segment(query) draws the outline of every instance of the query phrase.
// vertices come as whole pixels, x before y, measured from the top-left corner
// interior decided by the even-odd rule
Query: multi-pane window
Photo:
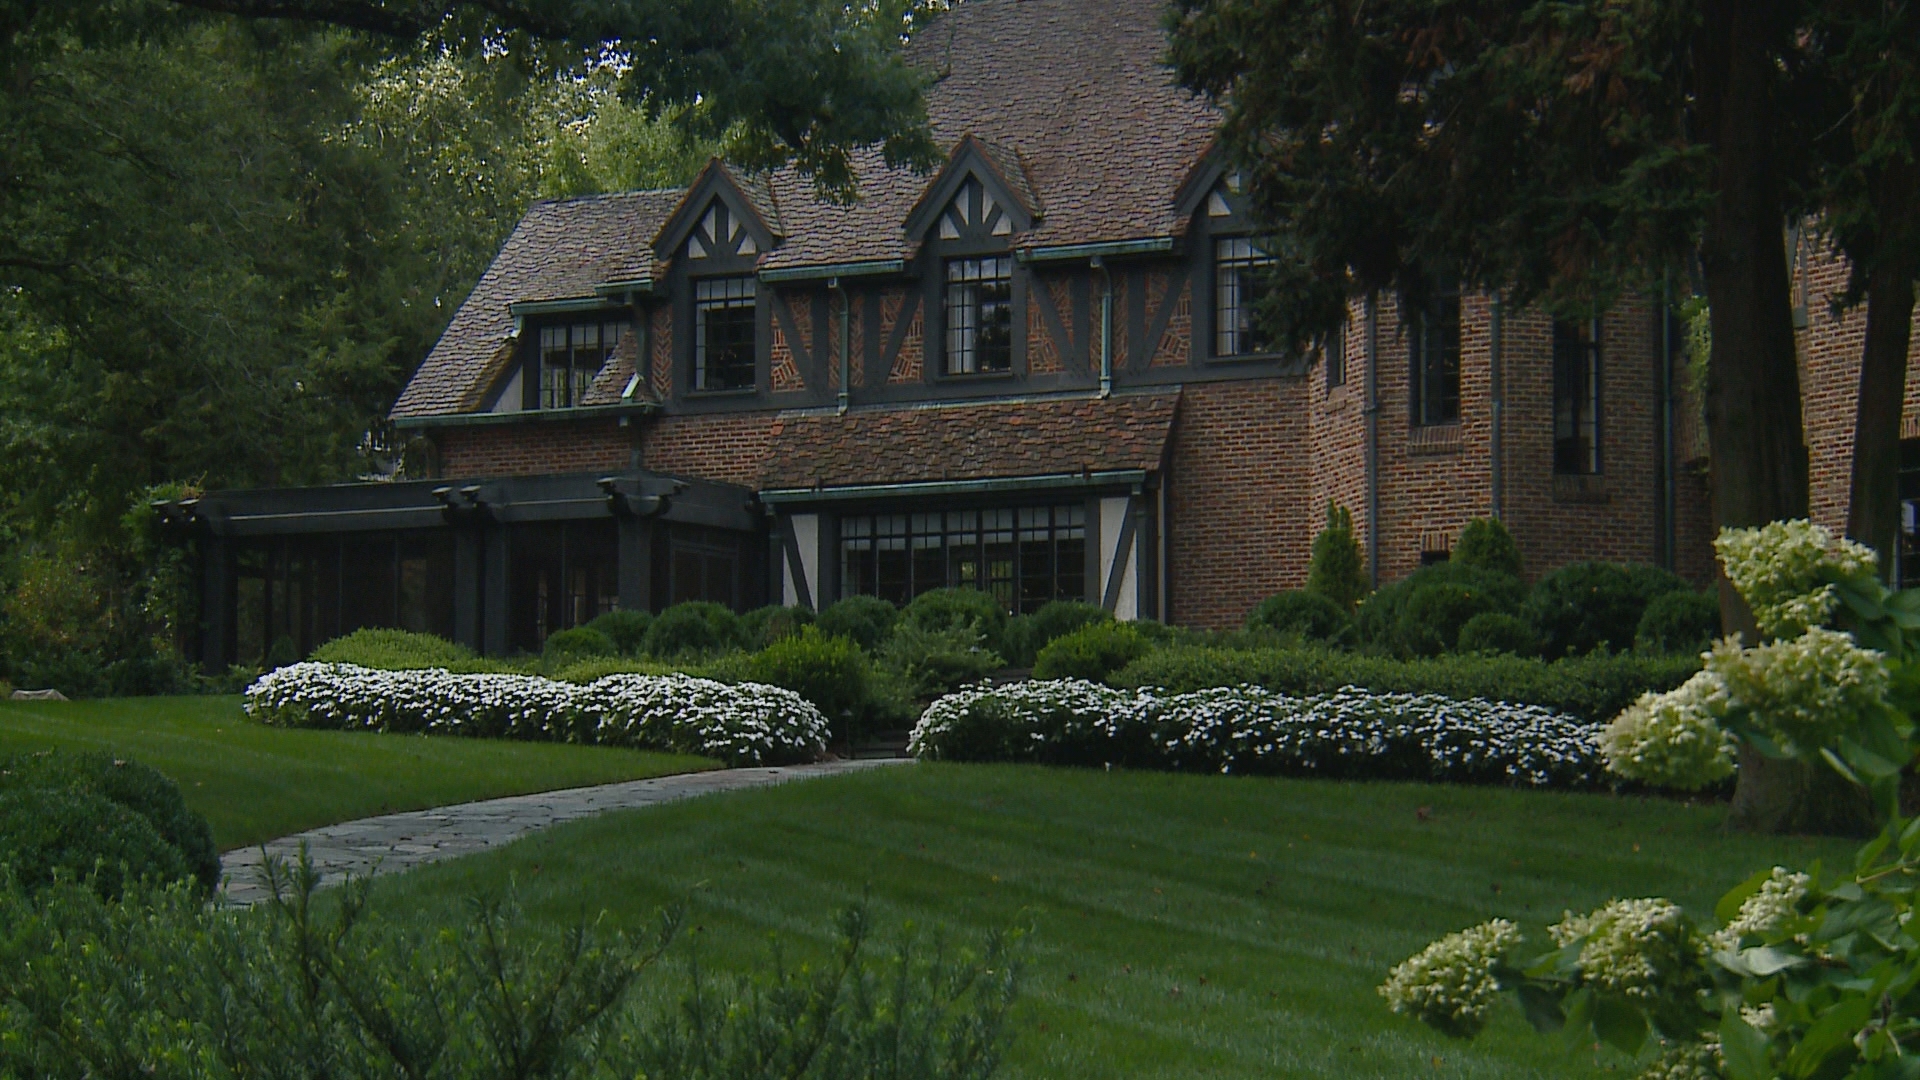
[[[1326,388],[1329,392],[1346,384],[1347,379],[1346,342],[1345,327],[1328,334],[1321,345],[1325,364]]]
[[[901,605],[922,593],[942,587],[974,588],[991,594],[1010,612],[1030,613],[1051,600],[1087,600],[1085,508],[1080,503],[1053,506],[846,517],[840,523],[842,595],[875,595]]]
[[[1554,472],[1566,475],[1594,475],[1601,471],[1600,436],[1601,397],[1601,352],[1595,322],[1555,321],[1553,338],[1554,436]]]
[[[1460,410],[1461,308],[1458,295],[1442,295],[1431,298],[1424,307],[1414,310],[1407,326],[1409,342],[1411,422],[1418,427],[1459,422]]]
[[[755,280],[751,277],[699,279],[695,284],[695,351],[694,390],[711,391],[752,388],[756,382],[755,345]]]
[[[1006,257],[952,259],[947,262],[944,310],[946,324],[946,373],[967,374],[1010,371],[1012,354],[1012,260]]]
[[[1258,328],[1255,318],[1258,304],[1263,294],[1264,268],[1273,262],[1248,236],[1215,239],[1214,321],[1215,357],[1228,357],[1259,354],[1269,351],[1270,344]]]
[[[542,327],[539,333],[540,363],[540,407],[544,409],[570,408],[580,405],[594,379],[614,353],[625,327],[619,322],[596,322]]]

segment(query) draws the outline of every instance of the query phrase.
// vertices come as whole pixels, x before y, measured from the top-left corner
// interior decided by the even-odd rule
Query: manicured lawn
[[[634,779],[718,767],[709,759],[594,747],[469,739],[276,729],[253,723],[242,711],[238,697],[174,697],[47,703],[0,702],[0,755],[55,746],[113,752],[153,766],[179,783],[189,805],[206,816],[223,851],[318,826],[372,815],[485,798]]]
[[[1374,990],[1389,967],[1440,934],[1501,914],[1519,921],[1536,941],[1566,907],[1583,910],[1617,895],[1667,895],[1705,914],[1724,889],[1764,865],[1844,857],[1848,842],[1730,836],[1721,830],[1722,808],[1652,800],[1394,784],[1355,784],[994,767],[917,765],[699,800],[572,824],[493,852],[386,879],[378,888],[390,908],[456,919],[462,897],[514,884],[530,914],[561,924],[607,909],[619,924],[642,928],[658,905],[690,897],[689,926],[698,926],[705,963],[742,967],[766,962],[768,933],[778,931],[792,956],[826,940],[834,910],[867,894],[881,926],[896,930],[904,921],[973,935],[1029,916],[1036,927],[1023,1034],[1007,1076],[1025,1078],[1521,1077],[1622,1075],[1623,1061],[1532,1035],[1511,1007],[1475,1044],[1453,1043],[1387,1012]]]

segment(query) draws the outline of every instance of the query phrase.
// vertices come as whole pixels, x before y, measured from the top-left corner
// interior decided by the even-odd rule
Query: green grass
[[[163,697],[50,703],[0,702],[0,755],[52,747],[108,751],[149,764],[178,782],[189,805],[207,818],[223,851],[327,824],[379,814],[473,800],[714,768],[719,763],[703,758],[571,745],[269,728],[247,719],[237,697]]]
[[[1532,1034],[1511,1005],[1476,1043],[1453,1043],[1389,1012],[1374,991],[1389,967],[1443,933],[1499,915],[1518,920],[1538,944],[1545,923],[1620,895],[1666,895],[1703,914],[1724,890],[1761,866],[1845,857],[1848,842],[1726,835],[1722,808],[1657,800],[1399,784],[1365,784],[925,764],[706,799],[573,823],[496,851],[386,879],[377,888],[392,909],[454,919],[462,898],[513,883],[530,914],[557,925],[607,910],[618,925],[644,927],[658,906],[689,896],[706,963],[745,969],[765,962],[770,931],[801,953],[825,943],[835,910],[867,894],[880,927],[915,925],[974,935],[1030,917],[1037,931],[1011,1078],[1517,1077],[1631,1075],[1621,1059]]]

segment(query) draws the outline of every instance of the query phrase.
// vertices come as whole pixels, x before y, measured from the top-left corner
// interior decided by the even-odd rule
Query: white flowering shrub
[[[1495,919],[1483,924],[1451,934],[1427,946],[1424,950],[1395,967],[1379,991],[1394,1012],[1413,1017],[1449,1034],[1469,1038],[1483,1029],[1492,1006],[1502,988],[1501,969],[1508,965],[1507,955],[1523,942],[1516,925],[1505,919]]]
[[[1696,790],[1713,785],[1734,774],[1738,739],[1718,723],[1727,706],[1727,690],[1718,673],[1702,671],[1674,690],[1663,694],[1647,693],[1603,729],[1598,739],[1610,772],[1646,784],[1683,790]]]
[[[596,743],[712,756],[739,766],[812,760],[824,753],[827,721],[817,708],[792,691],[751,683],[731,685],[685,676],[612,675],[583,686],[527,675],[455,674],[439,669],[386,671],[346,664],[300,663],[265,674],[246,690],[244,708],[261,722],[284,726]]]
[[[1794,638],[1742,649],[1735,639],[1722,640],[1707,657],[1707,670],[1719,679],[1725,691],[1724,715],[1735,715],[1772,740],[1783,754],[1810,755],[1837,742],[1865,717],[1883,709],[1890,678],[1883,653],[1858,647],[1848,633],[1815,627]]]
[[[1775,866],[1748,897],[1742,901],[1734,918],[1709,938],[1709,947],[1716,952],[1733,952],[1748,943],[1758,944],[1785,928],[1789,922],[1800,915],[1799,907],[1812,882],[1810,875]],[[1803,945],[1805,935],[1800,935]]]
[[[1560,948],[1576,945],[1579,982],[1605,993],[1620,994],[1649,1006],[1675,994],[1685,994],[1703,983],[1699,965],[1706,952],[1706,941],[1695,932],[1692,921],[1679,906],[1660,898],[1614,900],[1583,916],[1567,912],[1561,922],[1549,927],[1549,935]]]
[[[925,712],[910,739],[909,750],[917,756],[953,760],[1029,760],[1055,764],[1107,764],[1213,772],[1411,779],[1567,787],[1596,786],[1604,776],[1594,728],[1539,707],[1452,700],[1434,695],[1376,693],[1351,687],[1329,694],[1300,697],[1248,686],[1167,695],[1155,690],[1121,691],[1078,680],[1059,680],[964,691],[935,701]]]
[[[1834,536],[1829,530],[1804,520],[1774,522],[1759,528],[1723,529],[1714,546],[1728,578],[1748,604],[1762,633],[1774,637],[1795,637],[1810,628],[1826,625],[1838,600],[1835,582],[1871,579],[1877,568],[1877,555],[1868,547]]]

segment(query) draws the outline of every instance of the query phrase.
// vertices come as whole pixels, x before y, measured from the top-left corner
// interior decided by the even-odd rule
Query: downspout
[[[828,280],[827,286],[830,292],[837,292],[841,300],[838,355],[839,373],[838,413],[844,416],[850,409],[850,297],[837,276]]]
[[[1113,316],[1113,293],[1111,275],[1102,257],[1096,255],[1091,258],[1089,267],[1100,272],[1103,280],[1101,303],[1101,329],[1099,397],[1104,398],[1111,397],[1113,386],[1112,342]]]
[[[1378,348],[1379,327],[1377,298],[1370,294],[1366,302],[1366,340],[1367,378],[1364,410],[1366,441],[1366,470],[1368,530],[1368,561],[1370,580],[1376,589],[1380,583],[1380,536],[1381,532],[1379,484],[1379,411]]]
[[[1677,530],[1675,518],[1677,513],[1673,387],[1672,306],[1670,272],[1663,272],[1662,302],[1658,324],[1661,341],[1660,353],[1661,367],[1660,398],[1661,415],[1660,440],[1662,478],[1663,484],[1662,567],[1672,572],[1677,562]]]
[[[1504,389],[1502,360],[1503,338],[1503,308],[1500,296],[1496,293],[1490,300],[1490,388],[1491,410],[1490,451],[1490,489],[1491,517],[1498,521],[1503,515],[1503,443]]]

